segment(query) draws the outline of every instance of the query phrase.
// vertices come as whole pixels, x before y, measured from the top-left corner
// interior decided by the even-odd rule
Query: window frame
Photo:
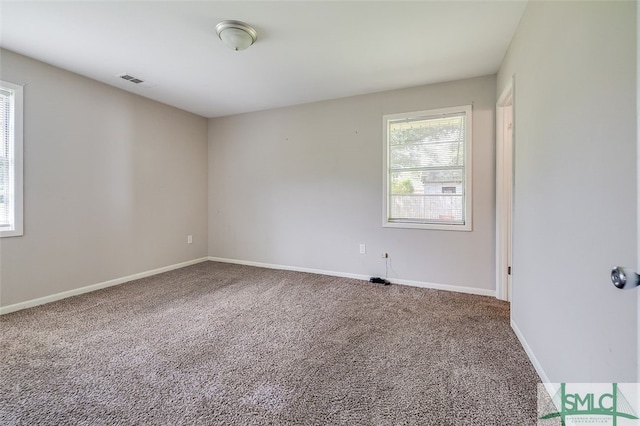
[[[472,231],[472,210],[473,204],[472,175],[473,143],[472,139],[473,127],[473,113],[472,104],[452,107],[383,115],[383,227],[396,228],[463,231]],[[465,113],[464,179],[463,200],[464,205],[463,214],[464,223],[460,224],[431,222],[419,219],[395,221],[390,218],[390,182],[391,176],[390,159],[389,134],[391,122],[401,120],[436,119],[442,116],[457,113]]]
[[[12,154],[9,158],[13,160],[13,167],[10,171],[10,185],[12,182],[13,196],[13,212],[11,220],[11,228],[0,231],[0,237],[14,237],[23,235],[23,204],[24,200],[23,195],[23,134],[24,100],[23,86],[5,81],[0,80],[0,88],[14,92],[13,100],[14,99],[12,111],[13,139],[11,142]]]

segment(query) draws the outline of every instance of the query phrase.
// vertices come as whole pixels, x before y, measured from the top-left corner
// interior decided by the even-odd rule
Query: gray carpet
[[[0,317],[1,337],[0,424],[5,425],[348,425],[527,425],[536,423],[536,386],[538,378],[509,325],[509,305],[493,298],[402,286],[383,286],[361,281],[301,273],[206,262],[178,270]]]

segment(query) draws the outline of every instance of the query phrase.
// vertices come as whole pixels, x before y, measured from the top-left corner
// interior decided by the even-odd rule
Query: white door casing
[[[496,297],[502,300],[511,301],[512,255],[512,249],[513,193],[513,144],[515,128],[514,123],[514,78],[510,78],[496,104]]]

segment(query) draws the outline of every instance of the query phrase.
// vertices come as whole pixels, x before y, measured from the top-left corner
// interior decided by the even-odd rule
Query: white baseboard
[[[551,397],[556,394],[559,389],[554,382],[552,383],[544,370],[541,364],[536,357],[533,351],[526,340],[524,336],[513,319],[511,319],[511,326],[532,364],[537,373],[545,387],[547,392]]]
[[[216,262],[236,264],[250,266],[272,269],[284,270],[302,272],[324,275],[348,278],[363,280],[368,280],[369,276],[358,274],[354,274],[330,271],[299,267],[266,263],[233,259],[216,257],[209,256],[208,260]]]
[[[332,271],[314,269],[308,268],[249,261],[216,257],[207,258],[212,261],[267,268],[272,269],[286,270],[324,275],[364,280],[368,281],[370,276],[366,275]],[[408,285],[409,286],[450,291],[471,294],[495,297],[495,290],[482,289],[443,284],[414,281],[395,278],[391,280],[394,284]]]
[[[144,278],[184,267],[203,262],[209,259],[206,257],[201,258],[143,272],[119,278],[55,294],[31,300],[2,307],[0,307],[0,315],[9,313],[48,303],[66,298],[117,285],[138,279]]]
[[[201,258],[127,276],[55,294],[6,306],[0,308],[0,315],[48,303],[66,298],[113,286],[138,279],[144,278],[209,260],[218,262],[238,264],[250,266],[310,273],[369,281],[369,275],[356,274],[299,267],[282,265],[215,257],[204,257]],[[491,290],[443,284],[423,282],[399,279],[393,279],[393,283],[417,287],[449,291],[495,297],[495,291]]]
[[[455,292],[478,295],[495,297],[495,290],[488,289],[484,289],[469,287],[459,286],[447,284],[442,284],[416,281],[399,279],[393,279],[393,284],[398,284],[411,286],[425,288],[441,290]]]

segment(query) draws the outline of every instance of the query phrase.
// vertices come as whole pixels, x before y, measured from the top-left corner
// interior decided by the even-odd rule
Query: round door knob
[[[620,289],[629,289],[637,287],[640,283],[640,276],[634,272],[630,271],[623,267],[618,266],[612,269],[611,274],[611,280],[614,286]]]

